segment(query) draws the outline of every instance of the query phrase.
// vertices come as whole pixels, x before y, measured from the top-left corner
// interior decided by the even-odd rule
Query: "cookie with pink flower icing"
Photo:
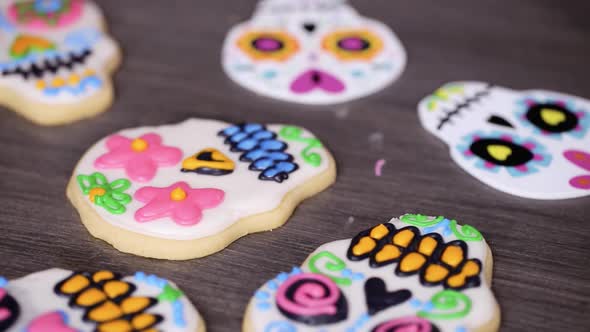
[[[80,214],[82,222],[94,236],[110,243],[121,251],[143,256],[166,259],[189,259],[208,255],[222,249],[238,238],[249,233],[270,230],[283,225],[301,201],[325,189],[334,182],[336,173],[335,162],[320,140],[303,128],[289,125],[249,123],[231,124],[212,120],[190,119],[178,124],[127,129],[105,137],[88,150],[76,167],[67,189],[68,196]]]
[[[497,331],[500,324],[500,310],[491,290],[492,268],[492,254],[483,236],[475,227],[468,225],[459,225],[456,220],[415,214],[407,214],[386,223],[379,224],[362,231],[351,239],[337,241],[325,244],[316,249],[300,267],[295,267],[289,272],[281,273],[266,283],[256,291],[247,308],[243,326],[245,332],[295,331],[354,332],[368,331],[375,332],[438,332]]]
[[[111,76],[121,59],[119,47],[106,31],[106,26],[102,12],[95,3],[89,0],[0,0],[0,104],[22,115],[33,122],[44,125],[55,125],[67,123],[90,117],[105,111],[110,107],[113,99],[113,86]]]
[[[184,293],[172,282],[154,275],[138,272],[131,276],[126,276],[106,270],[92,272],[72,271],[54,268],[9,281],[0,276],[0,331],[5,332],[114,332],[135,331],[154,332],[158,331],[177,332],[205,332],[205,324],[199,313]]]

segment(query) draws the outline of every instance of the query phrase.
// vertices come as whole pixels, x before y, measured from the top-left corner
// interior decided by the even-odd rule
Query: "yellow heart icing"
[[[544,122],[552,126],[556,126],[565,121],[566,119],[566,115],[562,112],[563,111],[546,108],[545,108],[541,110],[540,115]]]
[[[506,146],[502,145],[490,145],[488,146],[487,147],[487,151],[491,156],[497,160],[501,161],[505,161],[512,153],[512,149]]]

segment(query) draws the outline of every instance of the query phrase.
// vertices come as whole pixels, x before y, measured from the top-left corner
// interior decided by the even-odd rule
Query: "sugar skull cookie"
[[[420,120],[425,128],[449,145],[451,156],[456,163],[473,176],[496,189],[515,195],[535,199],[563,199],[590,195],[590,101],[577,97],[554,92],[537,90],[517,91],[478,82],[458,82],[447,84],[425,99],[418,105]]]
[[[223,68],[229,77],[240,85],[262,95],[292,102],[310,104],[328,104],[344,102],[372,94],[384,88],[398,77],[405,67],[406,55],[402,45],[390,28],[378,21],[361,16],[343,0],[266,0],[260,2],[252,18],[232,28],[225,40],[222,57]]]
[[[98,142],[83,156],[75,169],[67,191],[68,196],[79,212],[83,223],[93,235],[110,243],[119,250],[143,256],[170,259],[187,259],[205,256],[220,250],[236,239],[249,233],[273,229],[284,224],[299,202],[321,191],[334,182],[336,170],[334,161],[321,142],[309,132],[299,127],[287,125],[267,125],[255,123],[229,124],[213,120],[191,119],[180,124],[129,129],[111,135]]]
[[[342,331],[400,332],[404,331],[437,332],[498,331],[500,319],[499,307],[490,289],[492,273],[492,259],[491,252],[481,233],[469,225],[462,226],[446,218],[407,214],[361,232],[351,239],[332,242],[321,246],[314,251],[301,266],[289,272],[279,274],[256,291],[247,308],[243,328],[244,332],[290,331],[306,332],[311,331],[335,332]]]
[[[153,332],[157,331],[178,332],[205,332],[205,325],[198,312],[179,288],[173,283],[167,280],[140,272],[127,277],[105,270],[91,273],[78,271],[74,272],[60,269],[50,269],[10,281],[0,278],[0,331],[13,332],[115,332],[134,331]]]
[[[54,125],[67,123],[93,116],[106,110],[112,102],[113,94],[111,75],[120,62],[120,52],[116,43],[106,32],[106,27],[101,10],[90,0],[0,0],[0,104],[14,110],[34,122],[44,125]]]

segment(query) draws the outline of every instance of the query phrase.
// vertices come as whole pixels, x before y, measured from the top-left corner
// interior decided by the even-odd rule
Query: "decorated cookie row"
[[[482,234],[473,227],[446,218],[407,214],[361,232],[351,239],[328,243],[315,250],[302,265],[275,277],[256,291],[246,311],[243,330],[247,332],[292,331],[425,331],[497,331],[499,324],[499,308],[491,291],[492,256]],[[170,281],[140,272],[127,278],[109,271],[81,272],[52,269],[10,281],[0,278],[0,331],[55,332],[94,331],[104,332],[153,331],[205,331],[204,323],[198,312],[178,287]]]

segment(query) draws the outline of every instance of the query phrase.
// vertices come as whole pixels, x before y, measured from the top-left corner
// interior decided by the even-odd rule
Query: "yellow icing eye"
[[[360,30],[341,30],[331,33],[324,37],[322,45],[325,50],[333,54],[334,56],[343,61],[351,61],[358,60],[369,61],[379,54],[383,48],[383,43],[380,37],[371,31],[359,29]]]
[[[493,145],[488,145],[486,148],[489,155],[493,157],[495,159],[503,162],[507,160],[508,158],[512,153],[512,149],[510,149],[510,147],[503,145],[491,144]]]
[[[243,34],[237,41],[237,46],[245,53],[254,60],[258,61],[263,60],[269,60],[282,62],[287,60],[299,51],[299,44],[295,37],[284,31],[269,30],[267,31],[250,31]]]

